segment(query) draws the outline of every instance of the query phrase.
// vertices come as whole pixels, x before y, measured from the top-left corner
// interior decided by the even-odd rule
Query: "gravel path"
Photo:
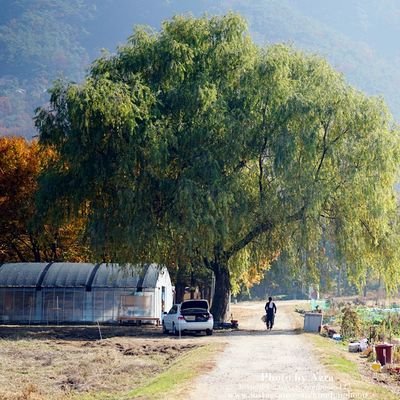
[[[229,336],[225,337],[228,343],[224,352],[219,356],[214,369],[209,373],[200,377],[196,382],[189,398],[193,400],[208,399],[206,400],[223,399],[245,400],[252,399],[291,400],[341,400],[348,399],[346,391],[339,388],[333,378],[321,365],[313,355],[312,347],[301,334],[296,334],[291,320],[285,308],[278,305],[278,312],[273,330],[267,332],[260,319],[261,303],[249,304],[249,308],[254,307],[254,317],[240,323],[241,330]]]

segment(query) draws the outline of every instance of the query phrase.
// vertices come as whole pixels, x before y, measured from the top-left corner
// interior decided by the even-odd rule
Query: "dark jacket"
[[[267,315],[272,316],[276,313],[277,309],[275,304],[276,303],[272,302],[272,308],[269,307],[270,303],[269,301],[268,301],[265,306],[265,310]]]

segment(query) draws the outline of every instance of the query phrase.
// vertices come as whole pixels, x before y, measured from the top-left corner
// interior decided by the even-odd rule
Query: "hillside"
[[[339,0],[335,1],[303,0],[196,0],[134,0],[3,0],[0,18],[0,134],[19,134],[31,138],[35,133],[32,120],[35,108],[47,101],[48,95],[46,91],[56,77],[77,81],[81,80],[90,62],[100,54],[101,49],[105,48],[111,51],[125,42],[135,24],[146,24],[158,29],[162,21],[176,14],[189,13],[196,15],[225,13],[229,11],[239,12],[247,19],[251,33],[259,44],[282,42],[290,43],[299,48],[322,55],[344,74],[349,82],[369,94],[384,96],[396,119],[400,119],[400,96],[397,89],[400,84],[400,61],[396,39],[400,32],[400,3],[394,0]]]

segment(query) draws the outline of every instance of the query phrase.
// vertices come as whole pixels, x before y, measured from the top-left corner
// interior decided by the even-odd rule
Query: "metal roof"
[[[156,264],[147,264],[142,266],[110,264],[70,263],[7,263],[0,266],[0,287],[35,287],[38,289],[50,287],[86,287],[86,291],[95,288],[108,288],[127,287],[134,288],[138,287],[145,288],[151,288],[156,286],[159,274],[163,274],[167,271],[165,267],[161,267]]]

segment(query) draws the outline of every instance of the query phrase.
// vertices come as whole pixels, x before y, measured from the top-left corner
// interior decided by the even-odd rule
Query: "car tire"
[[[211,329],[207,329],[206,331],[206,335],[211,336],[213,334],[213,330]]]
[[[168,328],[167,330],[163,321],[162,323],[162,330],[163,334],[168,334],[169,333]]]

